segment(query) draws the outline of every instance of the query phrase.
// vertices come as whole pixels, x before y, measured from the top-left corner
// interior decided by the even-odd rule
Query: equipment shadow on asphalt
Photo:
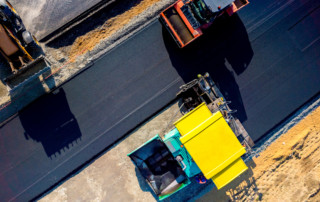
[[[18,113],[22,125],[25,131],[24,134],[26,139],[35,141],[41,143],[47,156],[51,158],[56,155],[60,155],[70,149],[80,141],[82,135],[77,121],[75,117],[71,111],[63,88],[60,88],[46,95],[45,95],[40,98],[42,102],[34,102]]]
[[[250,43],[246,29],[240,18],[237,14],[232,15],[234,16],[217,19],[211,27],[204,31],[204,33],[201,37],[182,49],[179,48],[167,30],[163,26],[162,30],[163,40],[172,64],[175,68],[181,77],[186,83],[196,78],[197,74],[203,74],[208,72],[227,100],[232,102],[230,106],[232,109],[237,110],[236,117],[242,122],[247,121],[247,117],[238,85],[236,81],[236,77],[243,73],[248,67],[254,54]]]

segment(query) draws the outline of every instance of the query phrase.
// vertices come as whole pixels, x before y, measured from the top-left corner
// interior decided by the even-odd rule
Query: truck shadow
[[[202,74],[208,72],[227,100],[232,102],[230,108],[238,110],[236,115],[241,122],[245,121],[247,117],[238,85],[236,79],[241,74],[247,69],[254,54],[250,44],[247,32],[241,20],[237,14],[232,16],[232,17],[217,19],[213,25],[205,31],[205,33],[201,37],[182,49],[179,49],[169,32],[163,27],[162,31],[164,43],[169,55],[172,65],[174,66],[184,82],[188,82],[196,78],[196,74]]]
[[[146,180],[141,174],[138,168],[136,167],[135,166],[135,171],[139,185],[142,191],[145,192],[150,192],[154,198],[155,200],[159,201],[158,197],[157,196],[148,184]]]
[[[198,200],[201,196],[201,201],[235,201],[242,200],[250,194],[251,194],[258,198],[253,199],[251,200],[255,200],[257,199],[261,200],[262,198],[262,194],[257,186],[255,177],[253,175],[253,169],[256,165],[254,161],[250,159],[250,161],[246,163],[248,167],[248,170],[237,178],[224,187],[222,189],[218,190],[216,188],[204,190],[202,193],[197,196]]]
[[[67,100],[64,90],[61,88],[41,97],[41,102],[36,101],[26,107],[26,108],[19,112],[19,117],[22,125],[25,131],[24,135],[27,140],[31,139],[37,142],[41,143],[48,157],[59,155],[74,146],[80,140],[81,142],[81,132],[77,121],[70,109]]]
[[[241,199],[249,194],[249,193],[254,192],[254,194],[260,198],[262,198],[262,194],[259,190],[255,182],[256,181],[253,175],[252,169],[256,166],[253,159],[246,163],[249,169],[246,171],[227,185],[219,190],[215,186],[211,179],[205,184],[198,184],[195,179],[191,179],[192,183],[188,186],[170,197],[163,201],[193,201],[197,200],[204,201],[212,201],[221,202],[241,200]]]

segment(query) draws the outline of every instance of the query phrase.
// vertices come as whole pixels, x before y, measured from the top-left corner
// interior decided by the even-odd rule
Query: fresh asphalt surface
[[[105,148],[111,145],[135,126],[174,99],[179,85],[196,77],[198,73],[209,72],[228,100],[232,101],[233,108],[238,110],[238,116],[253,139],[257,140],[307,101],[318,93],[320,88],[320,2],[316,0],[279,0],[253,1],[233,18],[221,19],[201,38],[182,50],[177,49],[172,39],[157,21],[97,61],[89,68],[53,92],[40,98],[0,127],[0,198],[5,201],[11,200],[26,201],[34,198]]]

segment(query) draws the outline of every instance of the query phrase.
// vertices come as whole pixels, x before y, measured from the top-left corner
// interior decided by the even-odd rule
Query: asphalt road
[[[228,100],[232,101],[233,108],[238,110],[238,116],[253,139],[257,140],[320,91],[320,2],[316,0],[302,1],[286,0],[278,1],[269,0],[252,2],[237,15],[217,21],[205,35],[185,49],[179,50],[169,35],[157,21],[97,61],[89,68],[53,92],[38,99],[0,127],[0,199],[23,201],[30,200],[60,180],[73,170],[113,143],[133,128],[173,99],[179,85],[194,78],[199,73],[209,72]]]

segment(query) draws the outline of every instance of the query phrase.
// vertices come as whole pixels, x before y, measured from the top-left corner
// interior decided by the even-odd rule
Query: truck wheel
[[[187,28],[186,26],[178,14],[177,11],[173,10],[169,13],[167,15],[169,21],[173,27],[174,29],[180,37],[183,42],[183,43],[187,43],[193,39],[193,37],[190,32]]]

